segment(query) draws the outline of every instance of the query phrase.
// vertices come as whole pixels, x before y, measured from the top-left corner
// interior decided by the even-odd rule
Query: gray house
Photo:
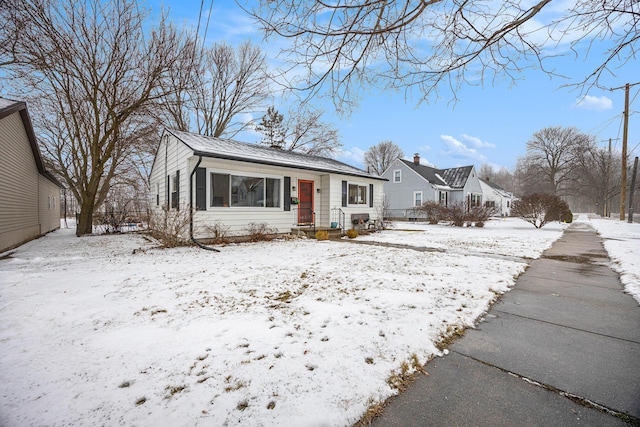
[[[383,197],[383,178],[330,158],[309,155],[237,141],[166,129],[161,139],[150,175],[150,186],[152,193],[152,206],[156,212],[171,211],[194,207],[193,226],[195,238],[208,238],[212,227],[219,223],[227,228],[231,235],[244,235],[250,223],[264,223],[279,233],[290,233],[293,228],[308,227],[349,228],[353,225],[352,217],[367,217],[372,221],[381,216]]]
[[[439,169],[420,164],[420,158],[417,153],[412,161],[401,159],[396,159],[381,176],[388,180],[384,185],[384,195],[389,218],[408,219],[417,217],[415,209],[428,201],[434,201],[444,205],[460,203],[465,203],[469,206],[477,206],[482,204],[482,189],[474,166],[467,166],[455,168]]]
[[[55,177],[45,170],[28,111],[25,103],[0,98],[0,201],[0,253],[45,234],[60,227],[60,210],[59,205],[61,184]]]

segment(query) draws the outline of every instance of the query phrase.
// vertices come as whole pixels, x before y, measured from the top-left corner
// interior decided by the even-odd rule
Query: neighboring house
[[[446,205],[465,203],[469,206],[477,206],[482,204],[482,190],[474,166],[469,166],[445,169],[439,169],[420,164],[420,156],[416,154],[413,161],[398,159],[393,162],[381,176],[389,181],[384,183],[384,194],[386,207],[389,217],[399,219],[404,218],[411,219],[419,216],[415,209],[428,201],[433,201]]]
[[[510,216],[511,208],[513,201],[513,194],[505,190],[496,184],[486,179],[480,179],[480,184],[482,188],[483,198],[485,207],[496,208],[496,215],[503,216]]]
[[[26,103],[0,98],[0,201],[0,253],[45,234],[60,227],[60,210],[59,205],[61,184],[55,177],[45,170],[27,109]]]
[[[287,233],[300,225],[322,227],[352,227],[351,214],[368,214],[371,220],[377,219],[382,206],[384,179],[333,159],[302,154],[269,147],[172,130],[164,130],[150,176],[150,186],[153,198],[152,205],[158,212],[165,208],[170,211],[194,207],[193,229],[195,238],[211,237],[207,229],[219,223],[233,235],[244,235],[250,223],[263,223],[280,233]]]

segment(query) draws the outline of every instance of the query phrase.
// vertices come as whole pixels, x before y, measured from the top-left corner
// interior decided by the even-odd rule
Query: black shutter
[[[206,210],[206,168],[197,168],[195,173],[196,177],[196,210]]]
[[[369,207],[373,207],[373,200],[374,186],[373,184],[369,184]]]
[[[176,196],[176,210],[180,210],[180,170],[176,170],[176,186],[175,190]]]
[[[284,211],[290,211],[291,209],[291,178],[289,177],[284,177]]]
[[[170,204],[170,177],[171,176],[167,175],[166,180],[166,202],[165,204],[166,206],[167,211],[171,205]]]
[[[346,207],[347,206],[348,194],[348,190],[347,181],[342,181],[342,207]]]

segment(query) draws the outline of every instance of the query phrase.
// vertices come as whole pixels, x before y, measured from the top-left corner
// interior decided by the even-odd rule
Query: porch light
[[[318,187],[316,191],[318,192],[316,193],[321,193],[321,189],[319,188]]]

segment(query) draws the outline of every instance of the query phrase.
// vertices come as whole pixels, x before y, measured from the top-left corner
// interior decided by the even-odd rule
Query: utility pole
[[[620,219],[622,222],[625,218],[626,187],[627,175],[627,150],[628,128],[629,104],[629,82],[625,86],[625,105],[624,116],[623,131],[622,154],[621,188],[620,205]]]

